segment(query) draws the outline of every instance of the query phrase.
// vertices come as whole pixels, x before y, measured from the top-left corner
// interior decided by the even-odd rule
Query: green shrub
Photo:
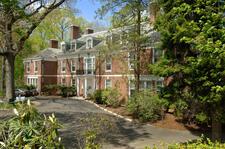
[[[56,85],[45,85],[42,90],[42,93],[45,95],[56,95],[60,88],[60,86]]]
[[[120,100],[119,102],[120,95],[119,91],[116,89],[109,88],[104,90],[103,91],[102,95],[103,97],[103,101],[105,102],[104,104],[108,106],[116,107],[120,106]]]
[[[120,100],[119,102],[120,94],[117,89],[107,88],[109,89],[98,90],[94,91],[94,93],[90,95],[89,94],[89,99],[92,100],[98,104],[103,104],[107,106],[117,107],[120,106]]]
[[[76,96],[76,86],[68,86],[70,87],[66,86],[60,86],[60,92],[61,96],[66,97],[72,96]]]
[[[141,91],[138,93],[134,93],[132,97],[128,100],[128,102],[126,106],[128,111],[131,112],[134,117],[139,119],[142,121],[154,121],[162,118],[164,113],[163,111],[164,109],[164,104],[165,104],[164,100],[159,98],[158,95],[153,93],[149,91]]]
[[[61,139],[58,134],[58,129],[61,128],[61,127],[58,122],[54,115],[48,117],[48,118],[44,115],[39,114],[37,110],[31,106],[29,99],[27,103],[28,104],[18,104],[16,109],[14,109],[15,116],[3,122],[0,126],[0,148],[8,149],[19,148],[23,148],[27,149],[34,148],[52,148],[59,149],[64,148],[61,143]]]
[[[225,148],[225,144],[223,143],[216,142],[212,142],[211,140],[207,138],[208,139],[200,138],[202,139],[198,139],[197,141],[185,143],[183,144],[179,144],[171,145],[167,148],[170,149],[223,149]]]
[[[149,147],[145,147],[145,149],[159,149],[163,148],[174,149],[223,149],[225,148],[225,144],[223,143],[216,142],[212,142],[211,140],[207,138],[205,139],[206,138],[203,138],[196,140],[185,143],[181,143],[173,144],[168,145],[164,144],[156,146],[156,144],[153,148]]]

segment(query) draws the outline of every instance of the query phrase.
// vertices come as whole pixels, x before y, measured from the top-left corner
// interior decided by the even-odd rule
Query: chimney
[[[48,42],[50,43],[50,48],[54,48],[58,49],[58,40],[52,39]]]
[[[72,25],[71,28],[71,38],[72,40],[75,39],[79,38],[80,31],[80,27],[78,26]]]
[[[155,23],[156,18],[160,10],[160,8],[156,2],[150,2],[149,7],[149,20],[151,24]]]
[[[94,30],[93,29],[87,28],[86,30],[86,34],[90,34],[94,33]]]

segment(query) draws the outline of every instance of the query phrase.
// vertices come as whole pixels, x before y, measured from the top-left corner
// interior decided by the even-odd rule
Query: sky
[[[96,14],[95,13],[96,10],[101,7],[101,4],[95,0],[76,0],[78,1],[74,4],[75,8],[79,10],[79,11],[78,15],[84,17],[87,21],[92,22],[93,22],[97,21],[106,26],[109,26],[109,22],[107,18],[107,17],[103,19],[105,20],[100,20],[99,18],[95,18]]]

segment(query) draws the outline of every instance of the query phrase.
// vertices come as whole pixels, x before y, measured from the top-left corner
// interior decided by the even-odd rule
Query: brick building
[[[71,26],[71,40],[68,42],[62,42],[60,43],[56,40],[50,40],[50,47],[31,57],[24,60],[25,71],[24,74],[25,81],[27,85],[35,85],[40,93],[45,85],[55,84],[68,86],[75,85],[77,88],[77,95],[86,97],[90,93],[97,89],[102,89],[110,87],[114,88],[115,87],[121,92],[122,97],[126,98],[130,96],[134,90],[134,81],[133,58],[132,50],[125,48],[127,43],[121,41],[122,32],[118,30],[95,32],[91,29],[86,30],[85,34],[81,34],[79,26]],[[141,80],[140,85],[141,89],[156,89],[163,84],[163,78],[151,75],[148,71],[148,64],[156,62],[160,55],[160,51],[153,47],[154,44],[150,44],[146,46],[141,54]],[[105,50],[104,49],[109,41],[113,41],[114,43],[118,44],[120,48],[115,50],[111,49]],[[149,36],[155,36],[156,33],[150,28]]]

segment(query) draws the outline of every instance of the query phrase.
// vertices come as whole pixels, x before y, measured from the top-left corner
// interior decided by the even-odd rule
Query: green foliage
[[[42,93],[46,95],[56,95],[60,88],[60,86],[56,85],[45,85],[42,90]]]
[[[76,86],[60,86],[59,89],[60,87],[60,92],[61,96],[66,97],[72,96],[76,96]]]
[[[108,88],[106,89],[101,90],[97,90],[92,94],[91,94],[89,98],[95,102],[99,104],[103,104],[109,106],[116,107],[120,106],[120,95],[119,91],[115,88]]]
[[[93,130],[91,131],[86,131],[85,134],[85,139],[86,137],[85,141],[86,139],[85,145],[85,149],[100,149],[101,147],[101,145],[96,142],[96,140],[97,136],[95,135],[97,135],[95,131]]]
[[[15,116],[3,122],[0,126],[0,147],[5,149],[22,148],[55,148],[59,149],[63,148],[62,144],[61,143],[61,138],[59,137],[58,130],[61,126],[58,122],[54,115],[50,116],[48,118],[44,115],[39,114],[37,110],[33,107],[31,105],[29,99],[26,105],[22,103],[17,105],[17,106],[14,110]]]
[[[13,109],[15,106],[13,104],[7,103],[2,102],[2,104],[0,101],[0,110],[2,110]]]
[[[224,48],[225,40],[224,36],[225,30],[224,26],[225,20],[224,13],[225,9],[224,5],[224,1],[216,1],[212,0],[202,1],[183,1],[177,0],[171,1],[163,0],[159,0],[159,5],[163,11],[159,12],[159,16],[156,21],[155,28],[161,35],[162,49],[166,49],[164,59],[160,61],[155,65],[151,65],[150,68],[153,73],[158,75],[173,78],[164,89],[162,96],[167,99],[172,103],[178,103],[180,109],[194,109],[194,112],[189,112],[195,114],[198,121],[206,122],[212,120],[212,113],[216,113],[216,119],[221,121],[224,120],[224,109],[225,101],[224,103],[225,91],[225,75],[224,71],[225,65],[225,46]],[[197,105],[199,108],[197,110],[192,107]],[[188,91],[189,95],[185,95]],[[182,108],[184,104],[186,108]],[[178,100],[184,100],[181,102]],[[183,102],[186,102],[187,106]]]
[[[164,100],[159,98],[157,94],[151,92],[146,90],[147,91],[135,92],[133,96],[129,98],[129,100],[127,104],[127,110],[132,113],[134,117],[139,119],[142,121],[155,121],[161,119],[163,119],[162,118],[164,114],[164,106],[166,103]]]
[[[213,143],[215,142],[213,142],[209,139],[205,139],[201,138],[203,139],[198,139],[198,140],[194,142],[190,142],[182,144],[179,144],[171,145],[167,148],[170,149],[190,149],[188,148],[193,149],[191,148],[196,149],[212,149],[210,148],[216,149],[220,149],[225,148],[225,144],[217,142]]]
[[[225,148],[225,144],[223,143],[216,142],[212,142],[210,139],[206,138],[201,137],[203,138],[196,140],[185,143],[180,143],[167,145],[163,144],[165,145],[160,145],[156,146],[156,144],[153,148],[149,147],[145,147],[145,149],[159,149],[163,148],[174,149],[221,149]]]

